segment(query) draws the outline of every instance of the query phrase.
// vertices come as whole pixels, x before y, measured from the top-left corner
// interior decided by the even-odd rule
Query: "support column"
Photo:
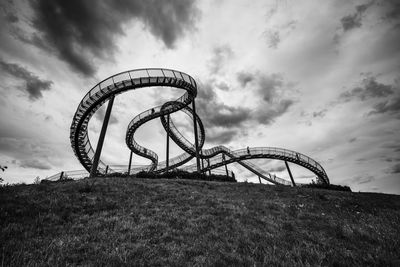
[[[199,153],[198,140],[197,127],[196,110],[195,106],[195,102],[194,98],[192,102],[193,118],[194,128],[195,142],[196,160],[197,168],[197,172],[200,172],[200,160]]]
[[[204,168],[204,160],[202,156],[201,161],[202,171]]]
[[[228,170],[228,166],[227,168],[225,161],[225,158],[223,158],[225,164],[225,168],[226,176],[229,176]]]
[[[106,166],[105,174],[107,174],[108,173],[109,165]]]
[[[287,162],[286,160],[285,163],[285,164],[290,177],[293,185],[295,188],[296,185],[293,178],[291,171]]]
[[[209,175],[211,175],[211,169],[209,168],[210,166],[210,161],[208,158],[207,161],[209,170],[207,171],[209,171]]]
[[[259,182],[261,184],[262,184],[260,176],[258,176]]]
[[[166,147],[166,171],[168,174],[169,168],[169,128],[170,120],[170,116],[168,113],[167,118],[167,126],[168,124],[167,128],[166,133],[167,131]]]
[[[98,141],[97,146],[94,157],[92,166],[89,177],[92,178],[96,176],[97,172],[98,165],[101,154],[101,152],[103,145],[106,132],[113,104],[115,96],[113,95],[112,95],[108,103],[108,104],[102,127]]]
[[[130,175],[131,168],[132,158],[133,153],[134,152],[130,151],[130,155],[128,169],[128,175]]]

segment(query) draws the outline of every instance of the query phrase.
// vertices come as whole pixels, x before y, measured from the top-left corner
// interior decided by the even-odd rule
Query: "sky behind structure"
[[[42,1],[3,1],[0,5],[0,97],[0,164],[9,166],[2,176],[6,182],[32,182],[37,175],[42,178],[62,170],[83,169],[70,148],[69,127],[78,104],[87,91],[100,81],[118,72],[136,68],[157,67],[177,69],[192,75],[201,85],[196,101],[198,112],[206,128],[206,147],[222,144],[234,149],[250,146],[276,146],[301,152],[314,158],[324,166],[332,183],[349,185],[354,190],[394,193],[400,194],[400,56],[400,4],[396,0],[342,1],[184,1],[127,1]],[[126,127],[134,116],[147,109],[180,96],[180,91],[167,88],[156,88],[139,90],[120,95],[116,98],[101,160],[111,164],[127,164],[130,155],[125,143]],[[140,128],[136,140],[165,157],[165,135],[159,122],[155,120]],[[104,111],[100,109],[89,124],[92,143],[96,143]],[[282,176],[287,175],[279,162],[262,161],[264,166]],[[300,170],[295,170],[299,177],[310,175]],[[239,172],[251,181],[252,175]],[[189,134],[186,123],[180,127]],[[172,152],[178,155],[180,149],[174,148]],[[137,156],[133,161],[144,162]]]

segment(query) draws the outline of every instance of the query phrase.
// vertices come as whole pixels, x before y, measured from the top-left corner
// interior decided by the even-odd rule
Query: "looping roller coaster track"
[[[74,115],[70,130],[70,139],[73,150],[82,165],[89,172],[95,167],[95,173],[105,173],[107,165],[98,160],[101,150],[101,146],[96,160],[96,152],[91,145],[88,134],[88,123],[93,114],[109,99],[111,103],[115,96],[129,90],[150,87],[171,87],[184,90],[183,95],[174,101],[170,101],[141,113],[132,119],[127,128],[125,141],[130,150],[134,153],[150,160],[151,164],[145,170],[160,173],[180,167],[185,170],[205,172],[232,163],[238,163],[260,177],[274,184],[291,185],[289,181],[272,175],[249,161],[251,159],[261,158],[281,160],[299,165],[313,172],[317,177],[317,182],[329,184],[328,176],[320,164],[306,155],[294,151],[272,147],[260,147],[240,149],[233,151],[223,146],[217,146],[210,149],[203,149],[205,138],[205,130],[201,119],[189,105],[194,102],[197,94],[197,85],[195,80],[189,75],[179,71],[169,69],[154,68],[127,71],[114,75],[102,81],[92,88],[84,97],[80,103]],[[145,123],[156,118],[160,119],[163,126],[172,140],[186,152],[165,162],[158,162],[158,155],[153,151],[140,145],[134,138],[135,131]],[[193,119],[197,133],[197,147],[184,137],[179,131],[169,115],[179,111],[184,112]],[[183,166],[196,156],[206,161],[207,165],[200,168],[198,164]],[[130,173],[140,172],[143,168],[130,170]]]

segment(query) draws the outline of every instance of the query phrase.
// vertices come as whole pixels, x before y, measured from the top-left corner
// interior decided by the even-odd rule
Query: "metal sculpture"
[[[70,141],[75,154],[80,162],[92,177],[100,173],[107,173],[108,166],[100,160],[102,147],[115,96],[126,91],[149,87],[171,87],[181,89],[185,91],[181,97],[145,111],[134,117],[128,126],[125,141],[131,152],[127,174],[132,174],[140,171],[144,168],[131,168],[132,152],[150,160],[151,164],[146,167],[147,171],[162,173],[179,167],[188,171],[206,172],[211,170],[234,162],[238,163],[258,176],[274,184],[296,185],[289,167],[288,161],[306,168],[315,174],[319,183],[329,184],[329,179],[324,169],[318,162],[303,154],[285,149],[270,147],[260,147],[243,149],[232,151],[222,145],[208,149],[203,149],[205,138],[205,131],[202,121],[196,113],[195,100],[197,93],[197,85],[195,80],[186,73],[169,69],[153,68],[151,69],[140,69],[123,72],[112,76],[102,81],[95,86],[84,96],[77,109],[73,118],[70,131]],[[167,134],[166,161],[158,163],[158,155],[153,151],[138,144],[134,138],[134,134],[139,127],[148,121],[159,118]],[[262,158],[283,160],[289,172],[291,182],[268,173],[248,160],[257,158]],[[88,124],[91,117],[108,99],[108,105],[96,150],[92,148],[88,135]],[[195,145],[188,141],[178,130],[169,115],[179,111],[184,112],[193,119]],[[169,160],[169,142],[170,137],[185,153]],[[196,164],[184,167],[180,167],[192,159],[196,158]],[[204,159],[208,164],[204,167]]]

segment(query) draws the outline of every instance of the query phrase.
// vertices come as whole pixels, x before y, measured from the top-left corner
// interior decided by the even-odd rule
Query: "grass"
[[[1,266],[60,265],[116,266],[244,266],[306,266],[315,265],[342,266],[381,265],[400,266],[400,196],[380,194],[344,192],[310,188],[295,188],[244,183],[234,183],[186,180],[99,178],[92,187],[84,180],[60,183],[8,186],[0,188],[0,262]]]

